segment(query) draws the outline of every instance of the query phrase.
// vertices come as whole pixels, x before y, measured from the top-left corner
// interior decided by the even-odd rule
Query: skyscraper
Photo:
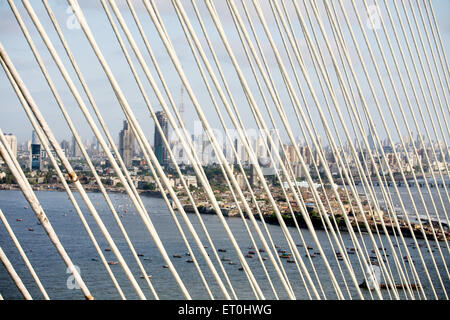
[[[155,154],[160,164],[164,167],[168,165],[168,152],[166,146],[165,146],[161,135],[155,123],[154,146]],[[162,111],[158,111],[160,112],[156,112],[156,116],[159,124],[160,124],[161,128],[166,139],[169,140],[168,121],[166,114]]]
[[[120,131],[119,136],[119,151],[122,158],[124,162],[126,167],[131,167],[132,163],[132,159],[134,155],[135,151],[135,139],[134,135],[128,125],[128,124],[127,120],[124,120],[123,125],[123,129]]]
[[[30,154],[30,166],[31,170],[40,170],[41,168],[41,145],[38,137],[37,136],[36,132],[33,130],[32,134],[32,138]]]
[[[74,136],[72,136],[72,143],[71,148],[72,146],[72,157],[81,157],[82,155],[81,149],[80,148],[76,141],[76,140]]]
[[[11,134],[5,134],[5,138],[12,152],[14,157],[17,158],[17,140],[16,136],[15,136]]]

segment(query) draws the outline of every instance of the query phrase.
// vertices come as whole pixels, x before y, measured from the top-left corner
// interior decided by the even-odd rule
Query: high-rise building
[[[5,138],[11,150],[14,157],[17,158],[17,140],[16,136],[15,136],[11,134],[5,134]]]
[[[168,159],[168,153],[167,148],[164,143],[161,135],[155,123],[154,146],[155,154],[159,162],[163,167],[167,166],[169,162]],[[160,111],[156,113],[157,120],[167,141],[169,141],[169,135],[168,120],[165,112]]]
[[[72,136],[72,143],[71,148],[72,146],[72,157],[81,157],[82,155],[81,149],[80,148],[76,141],[76,140],[74,136]]]
[[[120,131],[119,136],[119,151],[122,158],[126,167],[131,167],[135,151],[135,139],[134,135],[129,127],[128,122],[127,120],[124,120],[123,125],[123,129]]]
[[[32,135],[32,139],[30,149],[30,166],[31,170],[40,170],[41,168],[41,145],[38,137],[35,131],[33,129]]]

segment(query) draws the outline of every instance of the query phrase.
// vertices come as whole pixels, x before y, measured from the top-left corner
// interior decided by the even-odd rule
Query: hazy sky
[[[70,139],[71,135],[58,107],[6,0],[0,0],[0,40],[20,73],[37,104],[59,140]],[[68,28],[72,21],[70,9],[65,1],[50,0],[49,4],[63,29],[64,34],[113,136],[117,138],[124,116],[104,73],[82,31]],[[80,4],[97,41],[109,63],[142,127],[153,143],[153,122],[99,1],[79,0]],[[217,117],[170,1],[156,1],[169,35],[195,92],[213,127],[220,128]],[[92,135],[74,100],[20,1],[14,1],[34,40],[64,103],[83,138],[91,139]],[[19,102],[3,71],[0,76],[0,126],[4,132],[15,134],[20,142],[31,139],[31,127]],[[238,79],[204,4],[197,1],[209,33],[243,119],[249,128],[256,128]],[[180,104],[181,82],[147,13],[139,1],[135,1],[139,17],[168,84],[176,104]],[[257,93],[257,87],[235,29],[225,1],[214,1],[227,35],[262,111],[264,108],[261,97]],[[277,64],[250,1],[246,1],[274,78],[279,84],[279,92],[295,134],[300,137],[300,131],[286,91],[281,84],[282,80]],[[80,91],[82,91],[44,7],[40,1],[30,1]],[[432,0],[447,56],[449,51],[450,23],[450,0]],[[119,0],[122,12],[155,78],[157,76],[127,7]],[[295,17],[291,1],[287,1],[289,10],[309,72],[314,75],[313,66],[298,22]],[[260,2],[266,16],[274,38],[287,67],[288,60],[266,0]],[[344,4],[350,16],[351,24],[364,55],[364,61],[370,61],[350,0],[345,0]],[[196,114],[188,95],[184,92],[185,120],[190,130],[194,129]],[[206,43],[194,15],[190,1],[181,1],[192,22],[203,45]],[[161,110],[159,102],[140,68],[139,73],[155,110]],[[303,81],[307,104],[311,109],[317,129],[322,132],[320,121],[313,102]],[[360,81],[370,109],[375,107],[367,82]],[[355,51],[350,48],[351,56],[360,79],[365,79]],[[381,58],[371,31],[366,27],[371,45],[381,66]],[[313,75],[312,80],[323,108],[327,109],[317,80]],[[363,21],[367,22],[367,15],[360,1],[356,1]],[[383,1],[378,1],[383,19],[388,20]],[[376,90],[382,105],[387,105],[376,82]],[[376,75],[372,64],[368,63],[369,72],[375,82]],[[381,122],[374,111],[378,131],[382,132]],[[332,67],[330,58],[325,52],[326,66]],[[324,8],[320,6],[321,18],[327,20]],[[346,42],[351,45],[349,33],[344,31]],[[326,21],[327,36],[331,38],[331,29]],[[381,69],[384,80],[388,84],[387,72]],[[387,46],[384,36],[380,35],[386,50]],[[345,24],[342,14],[338,13],[341,23]],[[391,28],[389,23],[388,31],[394,41]],[[391,11],[395,14],[391,0],[389,0]],[[402,104],[407,101],[402,94]],[[401,32],[398,21],[395,26]],[[138,60],[133,57],[136,68]],[[288,68],[294,82],[293,72]],[[402,65],[402,74],[407,74]],[[391,102],[396,105],[391,93]],[[398,76],[394,73],[394,79],[398,81]],[[341,101],[342,97],[339,93],[337,98]],[[406,53],[406,43],[402,49]],[[387,51],[388,59],[393,62]],[[387,121],[391,123],[388,116],[386,111]],[[406,7],[410,9],[408,0]]]

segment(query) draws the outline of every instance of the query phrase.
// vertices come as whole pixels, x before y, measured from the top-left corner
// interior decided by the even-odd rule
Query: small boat
[[[290,258],[291,256],[291,254],[289,253],[284,253],[279,256],[282,258]]]
[[[207,247],[209,246],[204,246],[205,249],[209,248]]]
[[[32,228],[28,228],[28,231],[34,231],[34,229]]]
[[[239,267],[238,269],[239,271],[243,271],[244,270],[243,267]]]
[[[147,275],[148,280],[149,279],[153,278],[152,277],[152,275]],[[141,279],[147,278],[145,276],[140,276]]]
[[[309,250],[313,250],[313,247],[307,246],[308,251]]]
[[[106,248],[103,250],[108,252],[112,250],[109,248]]]
[[[286,250],[279,250],[279,252],[283,254],[286,253]]]
[[[16,219],[16,221],[21,222],[22,220],[23,219],[20,218]]]
[[[259,252],[261,253],[265,252],[265,250],[261,248],[259,248]]]
[[[265,257],[263,257],[262,260],[265,261],[268,259]]]
[[[116,261],[109,261],[108,264],[111,265],[116,265],[119,263]]]
[[[145,255],[142,253],[137,253],[137,256],[142,257]]]
[[[172,256],[175,258],[181,258],[181,255],[175,254]]]
[[[249,253],[247,254],[255,254],[255,252],[251,250],[247,252]]]
[[[185,253],[186,256],[190,256],[190,253],[188,252]]]
[[[169,266],[167,265],[163,265],[163,268],[169,268]]]
[[[92,258],[91,261],[98,261],[98,259],[96,258]]]
[[[230,261],[230,258],[222,257],[221,260],[224,261]]]
[[[245,257],[249,258],[253,258],[253,256],[249,254],[246,254]]]
[[[295,260],[289,259],[285,261],[289,262],[287,263],[295,263]]]
[[[225,252],[228,250],[219,248],[218,251],[219,252]]]
[[[299,247],[303,247],[303,244],[298,244],[295,246]]]
[[[232,261],[231,262],[230,260],[229,265],[236,265],[236,263]]]
[[[24,209],[28,209],[28,207],[26,206],[24,206]]]
[[[195,262],[191,259],[186,260],[187,263],[191,263]]]
[[[321,253],[319,252],[314,252],[314,255],[321,255]]]
[[[152,258],[144,258],[144,260],[148,261],[152,261]]]

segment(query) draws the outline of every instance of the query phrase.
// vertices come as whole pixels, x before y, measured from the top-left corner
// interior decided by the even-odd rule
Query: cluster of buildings
[[[428,143],[424,148],[420,140],[424,137],[417,136],[416,140],[412,140],[409,135],[403,139],[406,146],[406,152],[400,142],[393,146],[386,140],[382,141],[382,149],[376,146],[373,136],[368,135],[369,148],[362,147],[364,144],[356,140],[354,145],[357,146],[358,158],[353,157],[348,141],[339,152],[340,156],[346,161],[354,177],[358,176],[357,161],[364,162],[374,176],[377,171],[381,174],[386,174],[388,169],[384,161],[380,161],[379,155],[384,152],[388,161],[389,168],[396,174],[402,170],[408,173],[419,172],[419,163],[427,172],[447,169],[449,162],[449,152],[442,143]],[[246,132],[247,142],[253,149],[264,175],[268,177],[274,176],[276,172],[281,172],[280,168],[281,162],[291,167],[296,180],[302,180],[308,170],[314,179],[317,171],[312,167],[318,166],[319,173],[323,173],[323,165],[320,160],[318,150],[312,148],[299,138],[296,146],[289,144],[277,144],[278,134],[274,129],[267,135],[253,129]],[[170,139],[168,119],[164,111],[156,112],[157,122],[155,126],[153,145],[154,154],[162,167],[170,173],[174,161],[183,168],[190,168],[190,162],[182,145],[178,140]],[[6,138],[15,156],[23,168],[33,171],[46,171],[51,166],[48,157],[34,130],[31,139],[24,143],[18,144],[16,136],[6,133]],[[250,172],[249,176],[252,187],[258,185],[255,170],[249,155],[244,145],[235,132],[229,131],[225,133],[217,130],[213,134],[220,145],[224,155],[229,164],[237,165],[239,160],[243,167]],[[125,120],[118,136],[118,150],[127,168],[135,175],[148,175],[148,167],[131,128],[130,124]],[[220,162],[208,137],[200,124],[194,131],[190,138],[194,148],[198,163],[204,167],[217,167]],[[95,137],[90,141],[84,141],[83,145],[93,162],[98,168],[100,173],[110,174],[114,173],[107,158]],[[73,136],[71,141],[63,140],[60,145],[67,158],[73,163],[76,170],[88,171],[80,148]],[[340,171],[340,167],[330,147],[326,146],[323,151],[332,174],[337,176]],[[245,178],[241,175],[237,175],[237,179],[242,188],[246,188]],[[297,147],[305,165],[302,165],[296,149]],[[430,166],[426,160],[426,156],[433,161]],[[399,163],[394,155],[395,150],[400,159]],[[375,166],[369,159],[371,155],[375,160]],[[170,153],[164,140],[169,141]],[[317,145],[323,145],[319,138]],[[174,159],[169,158],[171,153]],[[439,151],[444,150],[444,155]],[[414,149],[418,151],[417,155]]]

